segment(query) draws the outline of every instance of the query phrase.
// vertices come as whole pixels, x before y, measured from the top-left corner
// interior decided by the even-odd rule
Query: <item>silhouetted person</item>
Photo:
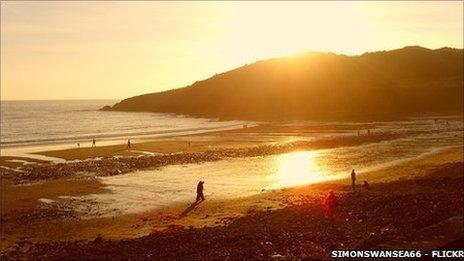
[[[96,141],[94,138],[92,141],[92,147],[96,147]]]
[[[370,129],[367,129],[367,136],[370,136]]]
[[[200,181],[197,186],[197,196],[196,200],[198,201],[199,200],[205,200],[203,192],[203,187],[204,181]]]
[[[130,149],[131,149],[131,143],[130,139],[128,139],[127,144],[127,148]]]
[[[352,188],[354,189],[356,184],[355,185],[356,181],[356,174],[354,168],[351,173]]]
[[[338,199],[336,195],[335,195],[333,191],[330,191],[329,195],[326,198],[324,202],[324,208],[326,217],[332,221],[333,221],[338,208]]]
[[[80,148],[80,143],[77,143],[77,147]]]
[[[357,131],[357,135],[359,138],[360,134],[360,131],[358,129]]]
[[[366,181],[364,181],[363,186],[367,191],[369,188],[369,183]]]

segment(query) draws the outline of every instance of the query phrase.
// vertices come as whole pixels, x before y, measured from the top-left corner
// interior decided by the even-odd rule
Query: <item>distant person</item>
[[[188,141],[188,147],[191,147],[191,141]]]
[[[370,136],[370,129],[367,129],[367,136]]]
[[[127,144],[127,149],[131,149],[131,143],[130,139],[128,139]]]
[[[203,188],[204,181],[200,181],[197,186],[197,195],[196,199],[197,201],[201,200],[205,200],[203,192],[204,186]]]
[[[366,181],[364,181],[363,186],[364,189],[368,190],[369,188],[369,183]]]
[[[80,143],[77,143],[77,147],[80,148]]]
[[[94,139],[92,139],[92,147],[96,147],[96,140]]]
[[[357,130],[357,135],[359,138],[360,134],[360,130]]]
[[[330,220],[333,221],[337,211],[338,211],[338,199],[334,192],[332,191],[331,190],[329,194],[326,198],[324,202],[324,209],[326,217]]]
[[[356,184],[356,174],[354,169],[353,168],[351,174],[352,188],[354,189],[356,185],[355,182]]]

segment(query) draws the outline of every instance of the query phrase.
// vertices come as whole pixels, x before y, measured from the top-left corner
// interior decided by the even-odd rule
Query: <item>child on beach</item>
[[[363,188],[367,190],[369,190],[369,183],[366,181],[364,181]]]
[[[331,190],[329,194],[326,198],[324,202],[324,208],[326,219],[327,217],[330,221],[334,221],[338,207],[338,199],[334,192],[332,191]]]

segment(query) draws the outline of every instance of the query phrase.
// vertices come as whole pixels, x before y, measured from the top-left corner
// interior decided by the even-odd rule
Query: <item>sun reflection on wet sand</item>
[[[324,181],[327,177],[326,173],[320,165],[318,161],[319,151],[301,151],[281,155],[278,161],[278,166],[275,174],[272,178],[276,178],[276,187],[284,187],[295,186],[310,183]]]
[[[410,159],[441,149],[458,144],[462,139],[462,132],[454,132],[432,133],[427,135],[415,136],[386,142],[372,143],[363,145],[311,151],[302,151],[262,157],[250,157],[227,159],[219,161],[196,164],[170,165],[157,170],[145,170],[98,179],[105,185],[106,192],[66,198],[72,198],[78,212],[85,213],[91,217],[112,216],[122,214],[137,213],[152,209],[160,208],[181,202],[190,202],[196,198],[196,186],[199,180],[206,180],[205,195],[208,200],[223,199],[245,197],[275,189],[311,184],[340,179],[349,177],[350,172],[353,167],[360,176],[364,172],[397,164],[406,159]]]

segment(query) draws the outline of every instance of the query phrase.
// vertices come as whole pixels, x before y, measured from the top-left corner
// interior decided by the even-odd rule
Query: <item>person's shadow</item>
[[[187,214],[193,210],[200,204],[204,201],[202,200],[198,200],[194,202],[183,211],[180,215],[181,218],[186,216]]]

